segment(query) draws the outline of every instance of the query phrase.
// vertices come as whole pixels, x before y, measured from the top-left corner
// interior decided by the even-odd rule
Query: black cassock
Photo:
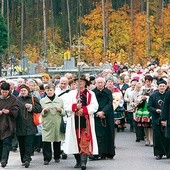
[[[93,90],[96,96],[99,106],[98,111],[103,111],[105,114],[106,119],[100,119],[100,118],[95,116],[95,128],[96,134],[99,150],[99,155],[103,157],[111,158],[115,155],[114,138],[114,121],[113,106],[112,104],[113,100],[112,93],[109,89],[105,88],[101,91],[100,91],[96,88]]]
[[[153,144],[154,156],[161,155],[165,155],[169,156],[169,144],[168,140],[165,136],[165,129],[161,124],[161,113],[157,113],[156,110],[157,109],[161,109],[161,111],[164,104],[164,100],[166,95],[166,92],[162,94],[158,91],[156,91],[150,96],[148,104],[148,109],[152,118],[153,137]]]

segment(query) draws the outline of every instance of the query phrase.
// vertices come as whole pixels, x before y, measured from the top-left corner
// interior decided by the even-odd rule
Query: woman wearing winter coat
[[[16,128],[16,132],[19,144],[19,147],[22,165],[28,168],[30,164],[32,151],[33,141],[34,137],[37,132],[37,128],[36,125],[34,125],[32,116],[34,112],[36,113],[40,113],[42,110],[42,108],[40,104],[38,99],[30,94],[30,90],[28,86],[24,84],[20,86],[20,95],[17,97],[19,106],[20,107],[19,116],[17,117]],[[34,99],[34,106],[32,103],[32,99]]]
[[[14,134],[15,130],[15,125],[18,114],[19,107],[15,96],[13,96],[10,92],[10,84],[5,82],[0,85],[0,159],[1,165],[3,168],[6,167],[7,163],[8,163],[9,155],[12,144],[12,138]]]
[[[54,158],[56,163],[59,163],[60,161],[60,149],[61,141],[63,141],[65,136],[65,134],[60,132],[60,125],[62,117],[63,116],[65,115],[65,112],[63,108],[63,100],[56,95],[55,94],[55,86],[51,84],[47,84],[45,88],[46,96],[40,100],[41,105],[43,109],[42,112],[43,121],[42,128],[42,135],[43,147],[44,165],[48,165],[52,158],[52,154],[51,141],[53,144]]]

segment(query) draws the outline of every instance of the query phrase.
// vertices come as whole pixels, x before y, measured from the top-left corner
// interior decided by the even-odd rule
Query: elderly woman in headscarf
[[[121,92],[118,87],[115,86],[116,82],[117,84],[117,79],[114,75],[113,77],[111,74],[106,77],[106,87],[110,90],[112,91],[113,99],[113,104],[114,114],[115,126],[117,129],[118,132],[120,128],[121,129],[125,127],[125,120],[124,109],[123,105],[124,103],[123,96]]]

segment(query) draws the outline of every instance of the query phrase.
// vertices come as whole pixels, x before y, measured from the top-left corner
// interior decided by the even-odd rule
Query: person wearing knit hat
[[[20,86],[20,90],[21,89],[25,88],[28,92],[29,93],[30,93],[30,89],[27,85],[23,84]]]
[[[1,84],[1,90],[8,90],[9,92],[10,88],[10,84],[5,82]]]

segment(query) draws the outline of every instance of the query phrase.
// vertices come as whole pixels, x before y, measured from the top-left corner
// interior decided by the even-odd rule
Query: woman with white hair
[[[18,78],[17,82],[17,86],[16,89],[19,93],[20,91],[20,86],[23,84],[25,84],[25,80],[22,78]]]

